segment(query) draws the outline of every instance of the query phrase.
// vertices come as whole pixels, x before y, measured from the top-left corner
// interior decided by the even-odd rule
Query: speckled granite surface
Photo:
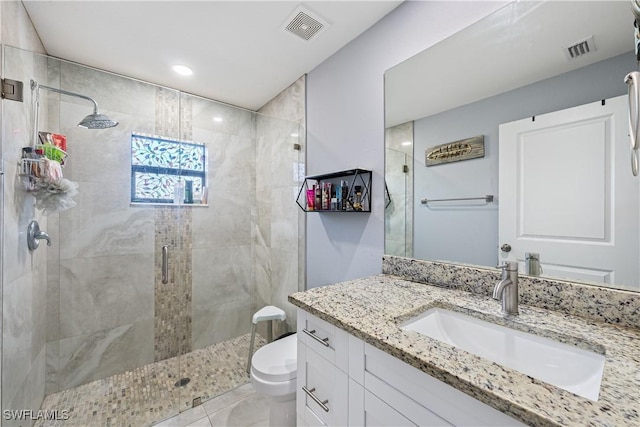
[[[549,309],[595,321],[640,328],[640,293],[626,290],[622,290],[538,277],[519,275],[519,295],[521,304]],[[487,296],[491,295],[495,283],[500,279],[500,273],[497,269],[389,256],[384,256],[382,272],[412,281],[476,293]]]
[[[538,426],[640,426],[640,329],[599,322],[533,306],[521,305],[519,317],[507,317],[501,314],[499,302],[483,294],[417,283],[390,275],[381,275],[313,289],[291,295],[290,302],[331,323],[440,380],[497,409],[528,424]],[[597,403],[417,333],[400,329],[399,323],[434,306],[445,307],[516,329],[534,333],[604,354],[606,358],[599,399]]]

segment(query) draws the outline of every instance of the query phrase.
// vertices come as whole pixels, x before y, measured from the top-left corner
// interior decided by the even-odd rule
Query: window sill
[[[184,203],[180,204],[160,203],[149,203],[135,202],[131,202],[129,207],[170,207],[177,208],[181,207],[196,208],[207,208],[210,206],[207,204],[203,204],[199,203],[189,204]]]

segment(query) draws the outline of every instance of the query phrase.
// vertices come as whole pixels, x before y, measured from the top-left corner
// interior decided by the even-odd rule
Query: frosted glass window
[[[193,193],[201,193],[206,183],[206,148],[204,144],[175,140],[162,137],[137,134],[132,134],[131,139],[131,201],[141,203],[173,203],[174,187],[180,180],[193,182]]]

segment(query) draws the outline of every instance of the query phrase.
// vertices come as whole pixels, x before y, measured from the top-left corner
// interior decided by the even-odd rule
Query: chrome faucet
[[[514,315],[518,314],[518,263],[516,262],[509,261],[498,267],[502,269],[502,279],[495,285],[493,292],[493,298],[497,300],[501,298],[502,306],[502,313],[510,315]]]

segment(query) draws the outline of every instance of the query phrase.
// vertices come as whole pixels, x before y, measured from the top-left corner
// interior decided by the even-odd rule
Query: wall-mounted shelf
[[[340,212],[363,213],[371,212],[371,193],[372,171],[364,169],[356,168],[318,175],[307,176],[299,191],[296,202],[303,211],[308,212],[336,213]]]

